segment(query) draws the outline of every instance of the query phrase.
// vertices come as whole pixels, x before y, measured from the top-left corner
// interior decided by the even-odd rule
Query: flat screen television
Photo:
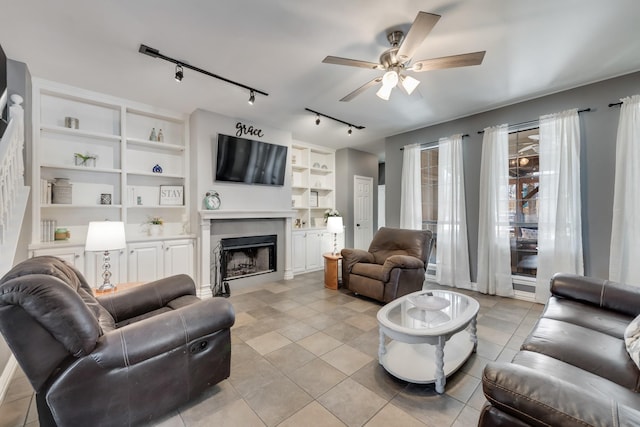
[[[217,156],[215,176],[216,181],[236,182],[238,183],[280,186],[284,185],[284,179],[286,171],[287,147],[259,141],[219,134],[217,144]]]
[[[8,91],[7,86],[7,59],[5,53],[0,45],[0,139],[3,135],[5,129],[7,125],[8,114],[7,112],[8,108],[6,108]]]

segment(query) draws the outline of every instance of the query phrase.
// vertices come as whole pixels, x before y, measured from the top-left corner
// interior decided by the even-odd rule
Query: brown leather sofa
[[[342,265],[342,275],[343,285],[354,293],[363,295],[386,303],[409,293],[421,290],[423,286],[425,271],[433,243],[432,232],[425,230],[415,230],[381,227],[375,234],[369,247],[368,251],[357,249],[344,249],[340,252],[343,258]]]
[[[223,297],[201,300],[196,297],[194,283],[188,275],[178,275],[96,298],[84,278],[74,267],[55,257],[36,257],[18,264],[0,280],[0,329],[17,360],[35,390],[40,426],[136,426],[145,424],[175,409],[211,386],[228,377],[230,373],[230,330],[235,318],[232,306]]]
[[[640,371],[627,353],[624,340],[624,330],[640,312],[640,288],[598,279],[566,274],[556,274],[551,281],[551,297],[537,323],[511,363],[488,363],[483,372],[483,390],[488,401],[480,416],[479,426],[640,426]]]

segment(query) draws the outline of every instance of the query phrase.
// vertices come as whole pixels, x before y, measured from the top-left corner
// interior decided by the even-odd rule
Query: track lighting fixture
[[[305,110],[310,112],[316,115],[316,119],[315,121],[316,125],[320,125],[320,116],[327,118],[346,125],[349,126],[348,135],[352,135],[352,128],[354,128],[360,130],[365,129],[365,127],[363,126],[356,125],[322,113],[313,110],[308,108],[305,108]]]
[[[253,105],[255,101],[255,94],[253,90],[250,91],[250,96],[248,101],[249,105]]]
[[[350,124],[347,134],[348,133],[349,136],[353,135],[352,134],[352,128]]]
[[[176,64],[175,80],[179,82],[183,79],[184,75],[183,68],[189,69],[225,82],[245,89],[250,91],[250,104],[252,104],[255,99],[255,93],[268,97],[268,93],[231,80],[184,62],[167,56],[160,53],[158,49],[152,48],[143,44],[141,44],[139,48],[139,52],[152,57],[157,58]]]
[[[183,69],[182,67],[179,63],[177,64],[176,65],[175,79],[177,82],[181,82],[183,78],[184,74],[183,73]]]

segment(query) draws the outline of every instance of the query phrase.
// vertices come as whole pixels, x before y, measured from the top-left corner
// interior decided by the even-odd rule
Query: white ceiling
[[[200,108],[256,124],[291,131],[294,139],[337,148],[349,147],[384,155],[384,137],[557,91],[640,70],[640,0],[485,0],[479,1],[405,0],[216,0],[107,0],[25,0],[3,1],[0,7],[0,42],[9,58],[26,63],[32,75],[153,105],[189,113]],[[321,63],[324,56],[331,55],[376,62],[388,45],[386,30],[399,27],[407,29],[420,10],[443,16],[414,56],[415,60],[486,50],[486,56],[481,66],[415,73],[422,96],[408,96],[395,89],[388,103],[377,98],[373,88],[347,104],[337,100],[383,72]],[[137,53],[140,44],[146,44],[166,55],[270,94],[266,97],[258,95],[254,106],[247,105],[248,91],[188,70],[181,85],[173,81],[174,64]],[[303,110],[307,107],[367,128],[347,136],[346,126],[326,120],[316,127],[315,116]]]

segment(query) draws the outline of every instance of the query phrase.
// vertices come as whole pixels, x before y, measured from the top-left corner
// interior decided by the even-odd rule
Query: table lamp
[[[103,252],[103,282],[98,288],[99,291],[113,290],[117,287],[110,282],[111,275],[110,268],[111,268],[109,251],[122,249],[126,247],[125,230],[123,222],[115,221],[93,221],[89,223],[86,241],[85,251]]]
[[[337,234],[343,233],[344,229],[343,224],[342,217],[336,216],[329,216],[327,219],[327,231],[334,234],[334,246],[333,255],[337,255]]]

